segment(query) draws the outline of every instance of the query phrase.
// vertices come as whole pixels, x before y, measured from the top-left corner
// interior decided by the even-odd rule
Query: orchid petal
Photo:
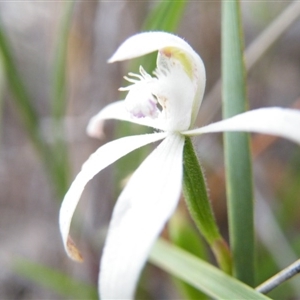
[[[182,161],[184,139],[181,135],[174,134],[167,137],[148,157],[135,172],[120,196],[115,207],[110,225],[102,259],[101,264],[99,283],[101,299],[132,299],[140,272],[146,260],[152,245],[175,209],[180,197],[183,170]]]
[[[101,138],[104,136],[103,129],[104,124],[104,120],[113,119],[121,120],[130,122],[162,130],[164,130],[164,124],[158,119],[154,120],[148,117],[142,118],[133,118],[130,114],[126,109],[124,104],[124,100],[114,102],[108,105],[101,110],[98,114],[91,118],[88,125],[87,130],[88,135],[95,138]]]
[[[136,34],[130,37],[124,41],[113,55],[108,62],[112,63],[113,62],[126,60],[142,56],[161,49],[166,48],[172,47],[181,49],[193,55],[197,55],[188,43],[187,43],[182,39],[175,35],[165,32],[153,31],[155,32],[145,32]]]
[[[84,163],[80,172],[76,177],[66,195],[65,196],[61,206],[59,219],[60,229],[65,249],[70,258],[78,261],[82,261],[82,257],[69,235],[71,220],[81,195],[87,183],[98,173],[103,169],[125,155],[134,150],[150,143],[163,139],[166,135],[166,133],[156,133],[154,134],[149,134],[125,137],[108,143],[99,148],[96,152],[91,155],[88,160]]]
[[[185,135],[190,136],[213,132],[236,131],[254,132],[279,136],[289,139],[299,144],[300,144],[300,111],[295,109],[291,109],[275,107],[271,108],[262,108],[246,112],[224,120],[196,129],[183,132],[181,133]]]

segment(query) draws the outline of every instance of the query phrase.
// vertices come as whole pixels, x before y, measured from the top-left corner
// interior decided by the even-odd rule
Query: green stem
[[[249,138],[248,134],[242,133],[224,133],[224,144],[226,175],[226,186],[228,210],[230,241],[233,257],[234,275],[239,279],[252,286],[254,285],[254,226],[253,215],[254,213],[253,202],[252,172],[250,155]],[[223,117],[227,118],[245,111],[247,106],[246,93],[246,89],[245,70],[243,58],[243,38],[240,14],[240,6],[238,0],[230,1],[222,1],[222,70],[223,92]]]
[[[222,270],[231,275],[231,254],[226,242],[221,236],[215,220],[208,196],[204,177],[196,155],[190,137],[185,137],[184,156],[184,170],[183,189],[184,195],[188,208],[193,219],[201,233],[209,244]]]
[[[59,198],[63,197],[68,187],[69,183],[70,166],[69,165],[68,150],[64,123],[64,119],[66,111],[67,95],[66,90],[67,82],[66,78],[68,41],[71,24],[74,5],[74,1],[70,1],[65,3],[64,11],[59,32],[59,37],[57,45],[56,56],[54,60],[53,77],[52,106],[52,115],[53,125],[52,127],[54,140],[53,151],[56,162],[56,180],[60,183],[58,193]]]
[[[49,177],[55,188],[58,199],[63,196],[66,190],[66,176],[62,175],[64,173],[63,169],[65,164],[64,160],[60,159],[62,146],[51,148],[46,142],[40,130],[40,121],[38,113],[34,106],[30,95],[25,85],[17,67],[14,61],[13,52],[2,26],[0,25],[0,50],[3,58],[3,62],[8,84],[14,96],[12,99],[13,100],[21,118],[28,136],[41,159],[44,165]],[[56,133],[61,133],[60,129],[56,126]],[[61,91],[61,87],[57,87],[57,91]],[[53,98],[58,98],[56,94]],[[57,99],[59,102],[61,99]]]
[[[56,189],[59,184],[60,183],[56,182],[55,167],[53,164],[53,156],[40,131],[40,122],[38,114],[33,104],[30,96],[19,73],[12,54],[12,48],[0,23],[0,49],[3,60],[3,65],[5,72],[7,82],[14,97],[12,98],[20,116],[26,132],[30,140],[41,159],[50,178],[50,180],[54,182]]]
[[[39,120],[38,115],[31,102],[31,100],[20,76],[14,61],[12,54],[12,50],[9,43],[9,42],[2,27],[0,23],[0,49],[3,59],[3,64],[7,81],[14,96],[13,99],[17,108],[18,108],[20,114],[24,125],[27,132],[36,149],[41,156],[48,156],[45,152],[45,145],[40,133],[39,128]]]

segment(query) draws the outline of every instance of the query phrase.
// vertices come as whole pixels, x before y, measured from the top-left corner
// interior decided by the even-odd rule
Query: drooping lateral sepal
[[[70,258],[76,261],[83,261],[82,255],[69,235],[71,221],[75,210],[86,185],[92,178],[102,170],[120,158],[136,149],[148,144],[158,141],[164,138],[167,134],[163,133],[155,133],[153,134],[149,134],[125,137],[108,143],[99,148],[95,153],[93,153],[83,165],[81,170],[76,177],[64,198],[60,209],[59,222],[60,229],[65,249]]]
[[[99,291],[102,300],[111,299],[133,299],[135,290],[139,275],[147,259],[150,250],[154,242],[177,206],[180,197],[182,177],[182,161],[184,138],[177,134],[167,135],[165,140],[151,153],[134,173],[118,199],[114,209],[101,261],[101,265],[99,277]]]

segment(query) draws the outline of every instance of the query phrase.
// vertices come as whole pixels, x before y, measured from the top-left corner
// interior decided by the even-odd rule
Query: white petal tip
[[[111,63],[115,62],[114,57],[113,55],[112,57],[107,60],[107,63]]]
[[[90,137],[100,139],[104,139],[105,137],[104,131],[103,129],[104,125],[104,121],[102,120],[100,120],[100,121],[95,118],[92,118],[89,123],[87,127],[86,132]]]

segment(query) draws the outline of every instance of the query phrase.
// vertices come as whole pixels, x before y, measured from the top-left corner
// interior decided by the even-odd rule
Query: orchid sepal
[[[195,136],[207,133],[233,131],[253,132],[279,136],[300,144],[300,110],[287,108],[275,107],[269,107],[267,108],[262,108],[249,111],[208,125],[203,127],[182,132],[183,135],[190,136]]]
[[[158,141],[166,137],[167,133],[161,132],[163,133],[158,133],[135,136],[124,137],[106,144],[101,147],[94,153],[90,157],[83,165],[81,170],[76,177],[64,198],[60,209],[59,222],[60,229],[64,245],[66,252],[70,258],[76,261],[82,262],[83,258],[69,234],[71,221],[75,210],[80,198],[87,183],[99,172],[120,158],[136,149],[148,144]]]
[[[144,265],[153,244],[163,227],[174,211],[176,207],[180,197],[182,177],[182,159],[184,140],[182,136],[175,134],[167,136],[165,140],[152,152],[133,174],[118,200],[114,209],[101,261],[101,265],[99,281],[99,291],[101,299],[133,299],[136,285],[141,270]],[[156,184],[155,188],[151,185],[155,177]]]

